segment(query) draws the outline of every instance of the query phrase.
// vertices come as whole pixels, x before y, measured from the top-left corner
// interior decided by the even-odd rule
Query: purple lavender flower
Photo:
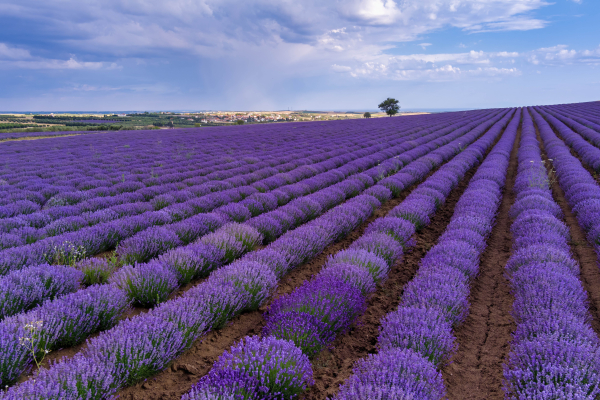
[[[441,374],[436,370],[434,365],[417,353],[409,349],[390,349],[360,360],[355,364],[354,373],[340,388],[340,392],[333,399],[341,400],[402,399],[412,399],[435,400],[445,398],[445,390]]]
[[[164,368],[179,354],[185,349],[186,342],[177,325],[152,314],[142,314],[131,319],[122,321],[114,328],[89,341],[85,354],[89,356],[105,357],[108,362],[123,369],[123,377],[127,385],[131,385],[153,375]]]
[[[419,230],[428,225],[430,221],[428,213],[428,209],[425,208],[421,205],[414,202],[406,202],[406,200],[395,208],[388,214],[391,216],[401,218],[406,220],[414,224],[416,230]]]
[[[122,315],[129,306],[129,301],[125,293],[112,285],[96,285],[47,302],[26,313],[4,319],[3,324],[22,327],[35,321],[42,321],[41,326],[37,329],[35,338],[37,349],[47,349],[52,350],[74,346],[81,343],[92,334],[98,331],[109,329],[117,323]]]
[[[182,349],[188,349],[193,343],[197,339],[209,330],[212,316],[207,313],[207,310],[202,302],[198,302],[196,298],[187,296],[178,298],[168,302],[162,303],[150,311],[151,314],[163,320],[171,322],[175,324],[179,330],[182,336]]]
[[[439,244],[445,241],[461,241],[467,243],[477,250],[477,252],[482,253],[486,247],[486,237],[481,235],[477,232],[469,229],[459,229],[448,229],[442,234],[438,240]]]
[[[277,286],[277,278],[269,266],[256,262],[239,260],[216,271],[210,276],[208,282],[211,284],[217,285],[230,282],[249,294],[249,302],[247,306],[247,310],[255,310],[260,307]]]
[[[175,248],[160,256],[158,260],[166,267],[175,273],[178,281],[180,285],[184,285],[195,279],[207,276],[213,270],[221,265],[224,258],[224,251],[219,248],[209,244],[199,243],[195,243],[187,246]]]
[[[390,191],[393,197],[398,197],[403,190],[404,190],[405,186],[402,181],[401,181],[394,176],[390,176],[392,177],[387,177],[379,181],[375,187],[382,187]]]
[[[600,348],[597,343],[563,341],[550,337],[540,336],[533,340],[521,342],[513,346],[504,373],[509,398],[517,399],[525,397],[542,398],[597,398],[600,394]]]
[[[579,266],[577,262],[573,260],[570,254],[564,250],[553,246],[543,245],[532,245],[525,248],[519,249],[513,253],[506,265],[506,268],[509,273],[513,273],[523,266],[532,263],[537,263],[544,264],[549,262],[558,263],[563,265],[575,274],[579,275]]]
[[[61,295],[74,292],[79,289],[84,274],[73,267],[59,266],[41,265],[18,270],[10,273],[0,279],[0,319],[28,310],[45,301]]]
[[[4,388],[13,384],[17,381],[22,372],[26,370],[32,362],[30,351],[25,346],[21,345],[19,339],[27,336],[24,326],[1,323],[0,326],[0,384]]]
[[[378,218],[368,226],[364,233],[366,235],[374,232],[387,234],[391,236],[401,244],[405,249],[414,245],[415,242],[411,238],[415,232],[415,228],[413,224],[408,221],[401,218],[391,217],[386,217],[384,218]]]
[[[268,388],[262,386],[258,379],[249,375],[243,370],[238,369],[234,370],[230,369],[225,369],[212,372],[202,377],[198,383],[187,393],[183,395],[181,400],[212,400],[216,399],[229,400],[258,400],[269,399]]]
[[[516,201],[511,208],[509,215],[513,218],[518,217],[522,212],[526,210],[533,209],[542,210],[552,215],[557,218],[562,218],[563,214],[560,206],[551,199],[538,195],[532,195]]]
[[[178,286],[178,282],[176,274],[159,261],[154,261],[146,264],[126,265],[112,275],[109,281],[125,291],[134,304],[144,307],[151,307],[159,303],[166,301],[168,297]]]
[[[337,333],[347,330],[359,315],[363,313],[366,307],[366,301],[360,290],[341,280],[334,277],[325,277],[306,282],[291,293],[280,297],[273,302],[268,312],[268,318],[275,318],[280,314],[293,311],[306,313],[314,316],[330,327],[331,331]]]
[[[267,389],[268,396],[280,398],[292,398],[301,393],[314,383],[312,376],[312,369],[308,357],[298,348],[292,342],[272,337],[259,337],[255,336],[246,338],[238,344],[233,346],[230,351],[226,351],[215,363],[210,373],[226,370],[242,371],[249,376],[255,378],[260,382],[260,386]]]
[[[362,236],[351,245],[350,249],[366,250],[384,259],[390,267],[403,255],[403,250],[401,245],[389,235],[382,233],[370,233]]]
[[[231,234],[220,230],[219,231],[204,236],[200,239],[199,243],[216,247],[223,251],[224,256],[221,262],[224,263],[228,263],[240,257],[245,252],[246,248],[243,242]]]
[[[369,269],[363,266],[351,264],[333,263],[334,264],[329,264],[324,267],[317,276],[319,280],[322,277],[335,277],[342,280],[347,283],[360,290],[363,295],[366,296],[376,291],[376,284],[372,275]]]
[[[245,252],[252,251],[254,247],[262,243],[263,238],[257,230],[247,224],[229,223],[218,230],[234,236],[238,240],[242,242],[245,248]]]
[[[89,286],[96,284],[103,284],[107,282],[109,278],[116,269],[116,266],[103,258],[96,258],[92,257],[83,260],[77,263],[75,267],[83,273],[82,285]]]
[[[392,198],[392,192],[387,188],[383,186],[377,185],[376,185],[366,189],[363,193],[363,194],[370,195],[378,199],[382,204],[386,202]]]
[[[268,243],[272,242],[276,239],[283,234],[284,230],[282,226],[276,219],[272,217],[267,214],[264,214],[251,219],[247,224],[255,229],[262,235],[264,239],[264,243]]]
[[[433,271],[424,271],[422,266],[419,273],[407,286],[403,294],[401,307],[413,306],[431,308],[437,310],[443,318],[452,325],[457,325],[462,322],[468,314],[469,302],[467,301],[470,290],[468,283],[465,276],[459,273],[453,272],[451,267],[446,268],[445,272],[441,267]]]
[[[389,270],[389,266],[385,260],[379,256],[366,250],[354,249],[347,249],[339,252],[333,257],[328,259],[327,265],[340,263],[343,264],[352,264],[364,267],[368,269],[376,282],[380,282],[386,278]]]
[[[226,216],[233,221],[238,222],[244,222],[250,219],[252,216],[250,212],[247,207],[241,204],[237,203],[231,203],[224,206],[218,208],[213,212],[218,214],[222,214]]]
[[[587,301],[587,295],[578,277],[571,274],[566,268],[556,265],[556,269],[549,269],[543,264],[530,264],[522,267],[512,275],[511,286],[515,295],[515,300],[513,304],[513,316],[519,321],[525,321],[546,310],[555,310],[560,313],[567,312],[585,320],[588,316]]]
[[[172,248],[183,245],[177,234],[163,227],[152,227],[137,234],[121,242],[117,248],[116,253],[120,260],[125,264],[131,264],[137,262],[144,262],[163,253]]]
[[[0,250],[7,248],[19,246],[25,244],[25,240],[20,235],[8,233],[0,233]]]
[[[225,326],[227,322],[240,313],[246,308],[250,301],[250,295],[245,291],[236,286],[231,282],[220,283],[218,282],[205,282],[185,292],[184,297],[193,299],[205,309],[208,316],[210,316],[209,326],[213,329],[218,330]]]
[[[292,342],[298,347],[311,359],[335,339],[335,332],[331,331],[328,324],[321,321],[316,317],[310,314],[302,312],[291,311],[278,314],[267,319],[267,322],[262,332],[263,336],[272,336],[280,339],[284,339]]]
[[[113,364],[101,355],[85,355],[78,353],[72,358],[66,358],[58,362],[48,369],[41,369],[34,379],[29,379],[22,384],[9,389],[3,398],[13,400],[24,400],[33,398],[74,400],[84,398],[98,400],[109,397],[125,384],[124,368]]]
[[[442,267],[450,267],[462,272],[465,276],[471,279],[477,275],[479,268],[479,253],[475,247],[464,241],[448,239],[440,242],[430,250],[422,260],[423,265],[437,266]]]
[[[241,261],[251,261],[260,263],[269,266],[277,278],[278,279],[282,277],[288,270],[290,266],[287,262],[284,256],[278,252],[270,248],[265,248],[260,250],[251,252],[242,257]]]
[[[386,350],[394,348],[405,349],[411,349],[420,354],[439,368],[445,362],[449,359],[457,347],[451,327],[435,310],[419,307],[400,307],[398,311],[387,314],[381,322],[381,331],[378,341],[381,349]]]

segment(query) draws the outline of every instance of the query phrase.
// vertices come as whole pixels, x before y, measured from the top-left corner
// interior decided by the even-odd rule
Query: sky
[[[394,96],[405,110],[422,109],[483,108],[568,103],[600,100],[600,0],[168,0],[0,0],[0,111],[183,110],[374,110],[383,99]]]

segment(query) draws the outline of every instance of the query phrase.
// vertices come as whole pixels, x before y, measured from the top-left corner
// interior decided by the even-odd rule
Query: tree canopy
[[[371,116],[370,112],[365,112],[363,115],[364,118],[371,118]]]
[[[388,98],[378,105],[378,108],[385,112],[391,117],[399,112],[400,106],[398,105],[399,101],[393,98]]]

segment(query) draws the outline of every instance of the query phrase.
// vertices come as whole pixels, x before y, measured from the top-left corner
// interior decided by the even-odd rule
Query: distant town
[[[387,116],[382,112],[339,112],[317,111],[259,111],[247,112],[237,111],[183,112],[160,111],[156,112],[102,113],[10,113],[0,114],[0,132],[16,133],[21,132],[97,131],[114,130],[170,129],[195,127],[290,122],[339,120],[363,118],[367,117],[377,118]],[[419,113],[402,113],[398,115],[413,115]]]

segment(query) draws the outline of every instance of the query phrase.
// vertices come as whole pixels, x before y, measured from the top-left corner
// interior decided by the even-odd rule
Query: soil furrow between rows
[[[511,222],[509,211],[514,201],[513,187],[515,182],[518,161],[517,157],[521,134],[520,126],[511,154],[506,182],[495,225],[488,240],[487,247],[481,258],[479,274],[471,285],[470,304],[470,312],[464,323],[454,331],[459,347],[451,362],[442,371],[449,399],[503,399],[504,395],[502,390],[503,368],[504,361],[510,349],[511,334],[517,326],[510,314],[513,300],[508,282],[504,274],[505,264],[510,256],[512,241],[512,235],[510,230]]]
[[[398,305],[405,286],[414,276],[419,266],[420,261],[435,243],[446,227],[453,214],[455,206],[478,167],[478,165],[467,172],[462,180],[450,194],[442,207],[436,212],[428,226],[416,234],[416,243],[411,252],[405,254],[404,259],[396,263],[391,269],[386,281],[369,300],[367,309],[365,313],[348,333],[337,338],[330,349],[323,350],[313,361],[313,365],[315,384],[299,398],[305,400],[321,400],[335,394],[343,382],[351,376],[354,364],[359,359],[377,352],[377,341],[381,319],[388,313],[396,309]]]

